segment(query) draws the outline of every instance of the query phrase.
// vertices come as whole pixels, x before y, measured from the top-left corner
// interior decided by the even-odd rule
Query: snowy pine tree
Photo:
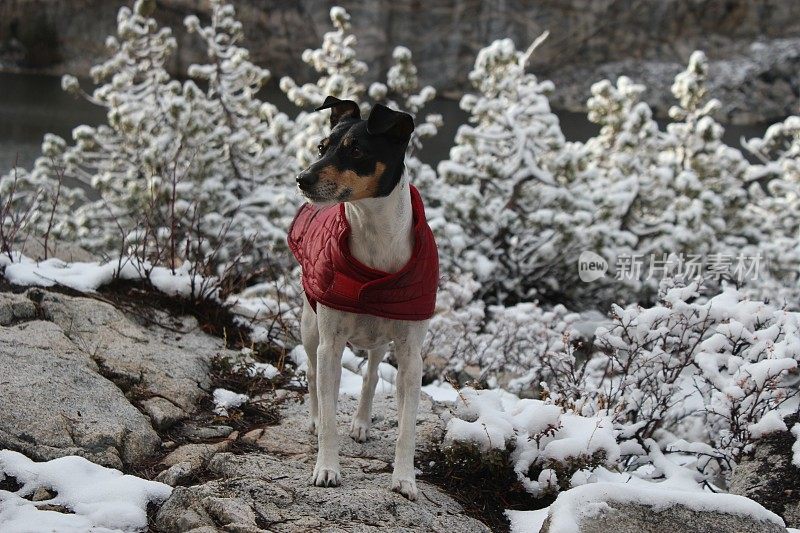
[[[750,139],[744,143],[745,148],[757,157],[760,162],[749,166],[747,173],[748,189],[750,200],[747,213],[751,220],[750,231],[757,234],[757,238],[751,240],[747,249],[750,254],[760,254],[763,259],[758,283],[751,283],[751,293],[794,308],[800,306],[800,219],[797,215],[800,209],[800,117],[793,116],[768,128],[763,138]]]
[[[708,98],[707,76],[708,62],[703,52],[695,52],[691,56],[686,70],[677,76],[671,89],[679,104],[670,108],[670,115],[675,121],[666,126],[671,145],[666,158],[666,167],[673,169],[674,175],[671,187],[675,192],[675,199],[668,208],[671,216],[669,231],[673,236],[675,250],[707,254],[722,251],[716,241],[724,241],[727,235],[737,235],[742,231],[741,222],[738,218],[746,203],[746,192],[744,188],[744,173],[748,165],[740,151],[730,147],[722,142],[723,127],[711,116],[720,106],[717,100]]]
[[[461,108],[469,112],[472,125],[459,128],[455,145],[450,152],[450,159],[440,163],[438,170],[445,184],[443,201],[451,233],[441,240],[446,248],[444,267],[472,272],[484,287],[483,294],[497,301],[526,300],[538,293],[563,293],[578,274],[575,262],[581,249],[582,229],[591,219],[591,206],[571,189],[574,179],[570,157],[565,154],[566,144],[556,115],[551,111],[547,95],[553,88],[551,81],[540,82],[534,75],[524,72],[527,55],[516,50],[512,42],[507,39],[496,41],[479,52],[470,79],[480,94],[463,96]]]

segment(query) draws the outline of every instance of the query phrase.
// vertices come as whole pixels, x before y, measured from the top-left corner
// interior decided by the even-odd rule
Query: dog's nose
[[[317,183],[318,179],[317,175],[308,171],[304,171],[297,176],[296,181],[301,190],[307,191],[311,187]]]

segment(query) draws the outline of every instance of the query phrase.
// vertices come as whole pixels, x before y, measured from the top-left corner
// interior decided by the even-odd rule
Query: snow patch
[[[10,450],[0,450],[0,480],[7,476],[15,478],[22,486],[17,492],[0,490],[0,522],[5,533],[18,533],[38,531],[57,531],[61,533],[82,533],[88,531],[100,533],[145,530],[148,524],[146,508],[149,502],[161,503],[170,496],[172,488],[162,483],[146,480],[95,464],[82,457],[68,456],[44,462],[34,462],[21,454]],[[57,493],[53,498],[37,502],[32,502],[23,498],[32,494],[41,487]],[[62,505],[75,513],[71,514],[39,510],[37,505]]]
[[[561,493],[550,507],[551,520],[550,525],[551,530],[561,533],[580,533],[579,525],[583,518],[591,518],[604,510],[597,505],[609,502],[639,504],[648,506],[656,513],[675,505],[680,505],[699,512],[713,512],[744,516],[763,522],[768,522],[784,526],[783,520],[757,503],[743,496],[705,492],[697,490],[689,491],[648,488],[639,485],[633,486],[617,483],[595,483],[577,487]]]
[[[214,286],[213,281],[190,272],[190,263],[186,262],[174,270],[141,262],[134,258],[126,258],[101,264],[94,262],[79,262],[69,263],[57,258],[48,259],[43,261],[36,261],[16,253],[13,263],[6,258],[4,276],[10,283],[23,286],[51,287],[57,285],[65,286],[81,292],[93,292],[117,279],[130,280],[139,280],[148,279],[156,289],[168,295],[188,297],[193,294],[201,294]]]
[[[345,347],[342,358],[342,373],[339,394],[360,397],[362,390],[363,378],[367,373],[367,361],[353,352],[350,348]],[[382,361],[378,368],[378,382],[376,386],[376,394],[392,394],[395,390],[395,382],[397,371],[393,366]],[[308,372],[308,357],[303,346],[298,344],[289,354],[290,359],[296,364],[298,372]]]
[[[528,511],[506,510],[505,512],[510,524],[510,533],[539,533],[543,524],[547,517],[548,512],[548,508],[538,510]]]
[[[749,425],[748,429],[752,437],[759,438],[771,433],[783,431],[787,431],[787,427],[780,413],[776,411],[769,411],[756,423]]]
[[[228,416],[228,409],[234,408],[238,407],[248,401],[249,397],[245,394],[241,394],[222,388],[216,388],[213,393],[213,400],[215,405],[214,412],[215,413],[220,416]]]

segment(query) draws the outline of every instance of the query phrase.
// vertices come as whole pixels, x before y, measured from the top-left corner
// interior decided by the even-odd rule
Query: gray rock
[[[241,524],[277,532],[305,530],[340,531],[377,531],[384,530],[468,532],[490,531],[483,524],[464,515],[460,505],[426,482],[417,482],[422,496],[415,502],[410,502],[401,496],[388,490],[392,473],[363,470],[360,463],[349,458],[342,459],[343,485],[337,488],[320,488],[309,485],[310,473],[313,462],[271,457],[264,454],[235,455],[224,453],[215,456],[209,463],[210,472],[223,478],[193,487],[178,487],[160,510],[156,519],[156,526],[169,533],[205,526],[227,526],[235,518]],[[255,516],[254,522],[240,521],[249,516]]]
[[[720,101],[721,106],[714,116],[723,122],[740,125],[762,123],[795,114],[799,99],[797,88],[800,84],[800,38],[791,38],[761,42],[722,57],[710,55],[709,66],[709,94]],[[648,87],[643,97],[658,117],[667,118],[670,106],[677,104],[669,89],[676,74],[685,69],[688,56],[688,51],[686,56],[672,59],[632,58],[595,65],[579,64],[567,64],[554,71],[550,77],[557,88],[551,98],[552,105],[556,108],[585,111],[592,84],[603,79],[615,80],[624,75]]]
[[[0,293],[0,326],[8,326],[13,324],[37,318],[37,307],[35,303],[24,294],[4,293]]]
[[[189,440],[194,442],[222,438],[226,437],[232,433],[233,428],[226,425],[220,425],[200,426],[192,422],[187,422],[178,429],[179,434]]]
[[[732,473],[729,488],[730,492],[751,498],[770,510],[783,517],[788,527],[800,528],[800,469],[792,464],[792,445],[796,440],[790,432],[780,432],[767,436],[757,443],[754,454],[741,460]],[[798,416],[786,418],[787,427],[791,428],[798,420]]]
[[[185,417],[186,413],[185,411],[168,400],[160,397],[155,397],[139,402],[142,408],[152,420],[154,426],[160,431],[166,430]]]
[[[148,419],[129,403],[118,387],[98,374],[98,367],[87,354],[77,348],[56,324],[40,321],[32,321],[0,329],[0,413],[0,448],[15,449],[37,460],[47,460],[70,454],[81,455],[101,464],[118,468],[142,461],[156,450],[160,442]]]
[[[758,519],[747,512],[737,513],[733,510],[740,507],[730,499],[739,497],[719,494],[720,503],[719,510],[695,510],[690,507],[690,502],[671,502],[666,506],[662,500],[658,508],[640,503],[635,503],[637,491],[636,487],[612,486],[610,497],[600,498],[582,493],[569,500],[563,499],[564,494],[552,505],[540,533],[562,533],[564,521],[578,525],[577,533],[668,533],[681,532],[704,533],[787,533],[778,516],[772,515],[772,519]],[[686,497],[689,501],[693,496],[687,493]],[[584,486],[571,491],[588,488]],[[714,496],[706,493],[705,498]],[[624,495],[627,490],[630,494]],[[744,501],[749,505],[753,503]]]
[[[180,463],[201,464],[206,462],[215,454],[224,451],[230,446],[230,442],[236,439],[236,435],[232,435],[232,438],[215,444],[187,444],[179,447],[173,451],[161,460],[161,464],[168,466],[172,466]]]
[[[38,239],[27,239],[19,251],[27,257],[37,260],[42,260],[46,258],[57,258],[67,262],[89,262],[98,260],[99,259],[75,243],[51,239],[48,243],[48,253],[45,255],[44,242]]]
[[[203,444],[191,443],[178,447],[161,460],[160,464],[169,467],[157,476],[157,480],[173,486],[185,483],[200,474],[210,459],[216,454],[227,450],[238,437],[238,432],[233,432],[226,440],[212,444]]]
[[[207,463],[208,474],[219,479],[191,487],[177,487],[158,513],[155,526],[166,532],[180,532],[200,528],[217,527],[229,531],[410,531],[476,532],[489,531],[485,525],[465,515],[459,504],[430,484],[418,480],[419,498],[414,503],[389,490],[396,432],[396,398],[379,396],[375,400],[373,425],[368,443],[358,444],[349,437],[349,423],[357,403],[354,398],[340,397],[339,429],[341,445],[342,486],[335,488],[321,488],[310,485],[310,478],[316,456],[316,437],[307,432],[307,406],[297,403],[287,403],[282,409],[282,419],[279,425],[251,431],[241,439],[260,448],[262,452],[239,455],[218,452]],[[430,400],[423,396],[418,421],[418,454],[441,441],[445,423]]]
[[[18,450],[36,459],[49,459],[69,454],[79,454],[97,462],[119,468],[143,461],[158,449],[160,441],[150,422],[160,431],[195,413],[210,384],[208,373],[211,358],[224,350],[223,341],[201,332],[194,319],[175,319],[157,311],[148,314],[150,320],[140,324],[112,305],[96,298],[74,297],[39,289],[31,289],[23,294],[0,293],[0,413],[0,446]]]
[[[199,467],[195,464],[187,461],[174,464],[167,469],[159,473],[155,479],[160,482],[173,486],[184,484],[194,477],[199,471]]]
[[[89,298],[70,297],[48,292],[41,302],[41,307],[75,344],[99,364],[103,372],[125,390],[136,388],[135,395],[142,395],[147,401],[144,407],[159,427],[168,426],[196,411],[198,402],[210,387],[208,374],[211,357],[224,350],[222,340],[210,337],[189,324],[185,334],[150,324],[148,328],[136,323],[111,304]],[[155,314],[155,321],[173,327],[166,315]]]
[[[397,427],[396,396],[376,395],[373,407],[373,422],[369,432],[369,440],[364,443],[358,443],[349,437],[349,427],[358,402],[356,398],[345,396],[340,397],[337,417],[340,430],[340,452],[342,456],[364,460],[377,460],[387,464],[393,462]],[[249,433],[247,439],[268,453],[280,456],[304,456],[315,452],[317,445],[316,437],[308,432],[308,406],[304,403],[291,402],[282,407],[280,424]],[[441,443],[445,432],[446,422],[438,413],[440,408],[424,393],[421,397],[417,420],[416,453],[417,457]]]

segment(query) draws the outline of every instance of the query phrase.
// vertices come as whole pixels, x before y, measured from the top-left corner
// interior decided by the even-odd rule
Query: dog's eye
[[[363,157],[363,153],[357,146],[353,146],[350,152],[351,157],[355,158],[359,158]]]
[[[325,144],[323,143],[319,143],[317,147],[318,151],[319,156],[323,155],[325,148]]]

